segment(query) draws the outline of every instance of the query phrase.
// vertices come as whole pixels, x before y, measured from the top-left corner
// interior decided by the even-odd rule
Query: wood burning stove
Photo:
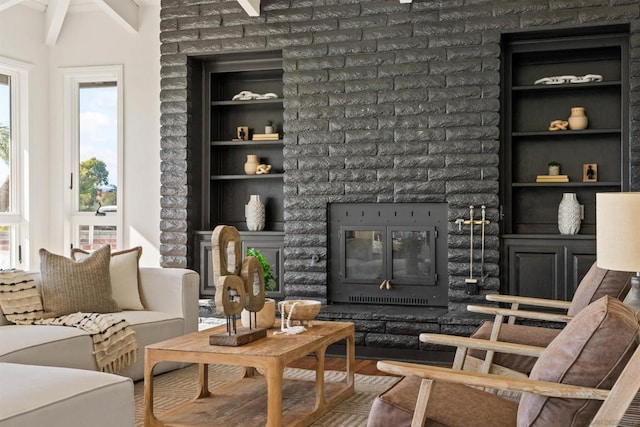
[[[391,304],[400,305],[446,306],[448,301],[447,251],[447,203],[337,203],[329,205],[329,283],[328,287],[329,301],[335,303]]]

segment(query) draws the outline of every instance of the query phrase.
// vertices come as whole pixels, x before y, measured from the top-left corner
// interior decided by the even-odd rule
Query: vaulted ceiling
[[[94,10],[98,9],[102,10],[124,27],[129,32],[138,32],[138,8],[142,5],[159,5],[161,0],[0,0],[0,12],[13,6],[20,4],[42,11],[45,15],[45,43],[50,46],[55,45],[66,16],[68,12]],[[260,0],[237,0],[242,7],[249,16],[260,16]],[[411,3],[413,0],[398,0],[402,3]]]

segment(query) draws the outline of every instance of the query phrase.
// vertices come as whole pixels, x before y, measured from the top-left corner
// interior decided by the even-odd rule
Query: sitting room
[[[83,425],[95,417],[106,426],[163,425],[185,421],[172,409],[196,395],[206,402],[220,393],[239,402],[260,395],[260,410],[224,401],[229,414],[247,413],[245,425],[286,425],[347,426],[424,423],[439,398],[431,382],[448,375],[415,369],[414,364],[470,370],[514,378],[564,382],[539,373],[547,369],[543,349],[555,350],[576,316],[598,303],[599,312],[616,311],[627,324],[628,314],[605,295],[638,309],[640,256],[631,242],[637,226],[614,215],[618,212],[638,213],[640,149],[640,2],[629,0],[0,0],[0,307],[0,402],[0,426]],[[256,270],[252,284],[276,312],[266,337],[239,338],[247,320],[235,312],[236,290],[247,259]],[[607,402],[603,389],[611,390],[633,352],[620,351],[625,363],[607,367],[616,372],[602,384],[565,383],[589,388],[589,397]],[[212,412],[191,425],[239,425]],[[533,312],[542,299],[555,302],[523,321],[521,310]],[[245,388],[224,385],[240,375],[252,385]],[[510,416],[524,409],[490,400]],[[233,236],[221,249],[218,226]],[[411,398],[409,408],[398,404],[394,393]],[[26,394],[6,391],[5,378]],[[295,318],[306,310],[316,309],[311,320]],[[577,424],[593,422],[597,406]],[[113,332],[114,340],[105,350],[99,343]],[[267,356],[259,353],[261,339],[270,350]],[[299,381],[314,385],[311,389],[296,388]],[[400,416],[384,405],[401,407]],[[217,353],[203,363],[202,353]],[[234,338],[208,339],[220,333]]]

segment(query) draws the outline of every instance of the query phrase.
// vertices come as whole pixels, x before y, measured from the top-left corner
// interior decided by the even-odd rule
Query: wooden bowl
[[[279,309],[281,312],[281,316],[288,320],[289,313],[293,306],[293,310],[291,314],[291,320],[302,321],[309,321],[314,319],[320,311],[322,302],[314,300],[287,300],[279,303]]]

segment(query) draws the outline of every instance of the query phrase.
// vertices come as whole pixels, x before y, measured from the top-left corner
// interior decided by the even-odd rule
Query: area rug
[[[341,403],[311,425],[319,427],[355,427],[366,426],[368,414],[375,397],[395,383],[399,378],[388,376],[372,376],[355,374],[355,394]],[[183,402],[190,400],[196,394],[198,369],[196,364],[188,367],[156,376],[154,380],[154,412],[158,414]],[[211,365],[209,373],[209,387],[211,388],[236,378],[241,374],[241,367],[218,365]],[[136,381],[135,386],[136,427],[143,427],[144,409],[144,386],[143,381]],[[295,379],[302,379],[313,381],[315,375],[315,371],[293,368],[285,368],[284,378]],[[344,378],[344,373],[336,371],[326,371],[325,376],[325,382],[338,381]]]

